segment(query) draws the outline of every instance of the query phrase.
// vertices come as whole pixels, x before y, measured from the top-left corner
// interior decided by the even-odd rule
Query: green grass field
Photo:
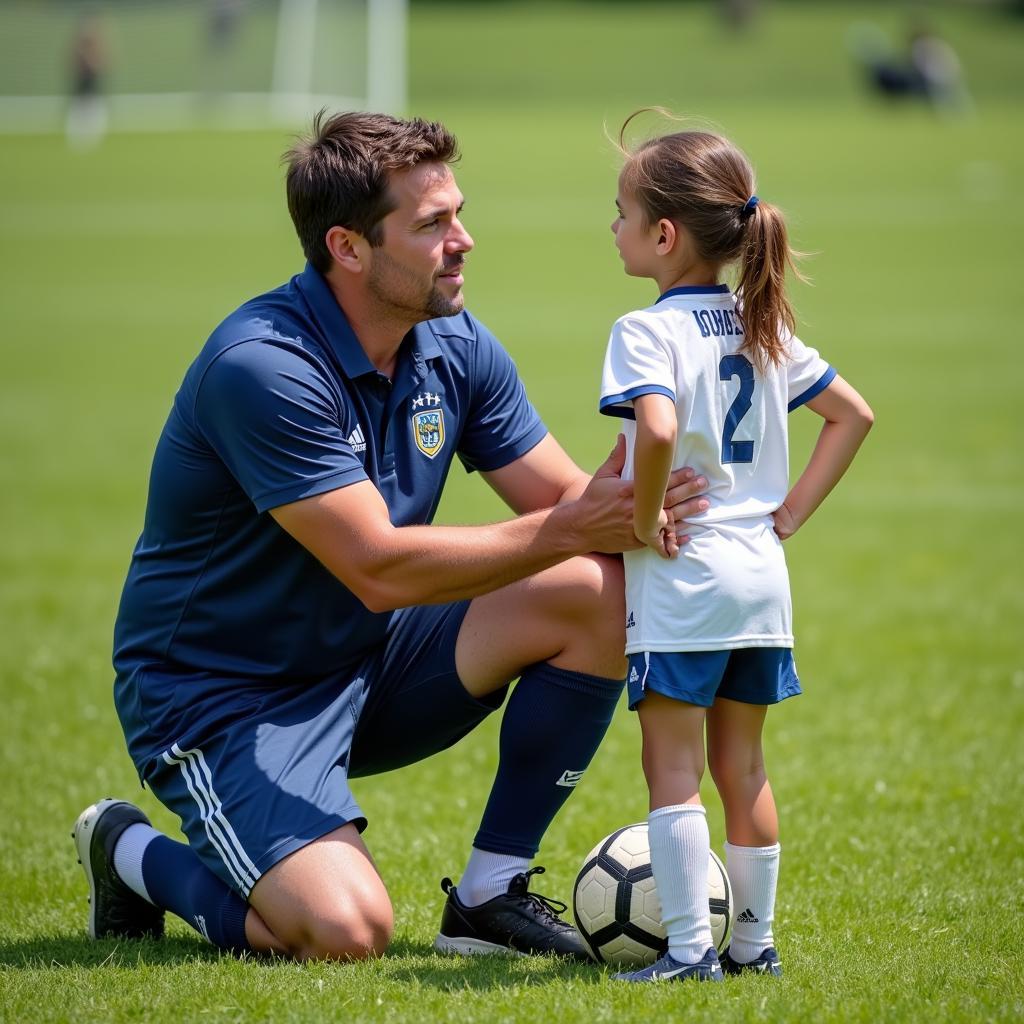
[[[902,20],[889,6],[774,4],[758,32],[733,40],[700,4],[417,4],[413,5],[412,111],[444,119],[462,138],[466,222],[478,242],[466,275],[470,307],[506,341],[546,422],[583,466],[596,466],[612,443],[614,427],[595,413],[600,363],[610,321],[653,297],[649,283],[623,278],[610,236],[617,162],[602,133],[640,104],[660,103],[711,119],[749,151],[759,169],[759,194],[784,206],[815,285],[795,290],[802,331],[869,398],[878,420],[861,458],[822,511],[789,545],[803,696],[769,717],[768,759],[782,818],[784,855],[776,929],[787,977],[637,991],[612,984],[601,969],[547,962],[443,959],[430,952],[442,902],[438,878],[461,870],[495,764],[497,721],[432,761],[355,786],[372,823],[366,836],[397,904],[397,942],[383,960],[353,966],[239,962],[219,955],[177,921],[163,943],[91,942],[85,937],[85,886],[67,834],[80,808],[107,793],[137,800],[162,828],[176,823],[136,781],[111,704],[110,633],[120,586],[141,523],[151,450],[183,371],[215,322],[246,297],[282,281],[302,265],[286,214],[278,158],[285,134],[112,135],[97,152],[69,153],[60,137],[0,137],[0,303],[5,319],[0,380],[0,677],[4,699],[0,771],[0,1018],[13,1021],[582,1021],[1020,1020],[1024,1014],[1024,688],[1021,505],[1024,500],[1020,270],[1024,22],[943,5],[936,17],[962,55],[978,110],[961,120],[880,107],[861,94],[842,47],[847,25],[866,15],[896,29]],[[550,831],[538,861],[549,868],[540,890],[566,899],[581,858],[601,835],[647,813],[636,723],[623,707],[585,781]],[[441,520],[472,523],[502,514],[476,479],[454,471]],[[795,467],[813,439],[814,416],[794,417]],[[707,790],[713,842],[724,840],[721,812]]]

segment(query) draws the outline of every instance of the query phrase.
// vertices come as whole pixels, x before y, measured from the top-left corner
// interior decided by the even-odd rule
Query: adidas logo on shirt
[[[355,428],[351,433],[347,439],[354,452],[359,453],[365,452],[367,446],[365,438],[360,425],[358,423]]]
[[[746,908],[736,919],[738,923],[759,923],[759,919],[754,915],[750,908]]]
[[[627,619],[625,628],[627,629],[632,628],[636,625],[633,611],[630,611]]]

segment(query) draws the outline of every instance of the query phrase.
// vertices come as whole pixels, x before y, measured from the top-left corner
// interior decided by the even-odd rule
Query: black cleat
[[[567,908],[565,903],[528,891],[529,880],[532,875],[545,872],[543,867],[536,867],[524,873],[517,874],[510,883],[506,894],[495,897],[476,907],[467,907],[459,899],[456,887],[448,877],[441,881],[442,890],[447,894],[440,931],[433,945],[438,951],[468,955],[483,954],[527,955],[532,954],[553,954],[593,962],[577,930],[559,917]]]
[[[752,961],[747,963],[739,963],[731,958],[729,947],[723,952],[721,959],[721,965],[724,973],[730,975],[738,975],[742,973],[755,973],[773,976],[781,976],[783,972],[778,953],[774,947],[768,947],[756,958]]]
[[[164,931],[164,911],[154,906],[131,890],[115,873],[113,867],[113,853],[116,842],[127,827],[136,823],[151,824],[141,809],[129,803],[106,798],[85,809],[77,819],[72,835],[90,888],[88,934],[95,939],[107,937],[140,938],[160,938]]]

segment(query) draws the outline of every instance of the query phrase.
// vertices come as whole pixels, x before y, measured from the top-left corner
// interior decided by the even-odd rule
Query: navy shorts
[[[641,652],[628,655],[629,667],[627,677],[629,707],[633,711],[650,690],[674,699],[709,708],[717,697],[758,705],[773,704],[802,693],[791,648],[752,647],[715,651],[681,652]]]
[[[345,677],[292,686],[241,692],[238,713],[221,717],[218,727],[184,734],[143,767],[143,778],[162,802],[179,815],[190,845],[213,872],[246,898],[262,873],[293,851],[351,821],[362,831],[367,822],[348,785],[349,777],[379,773],[421,760],[454,744],[504,702],[505,688],[481,700],[467,693],[455,670],[455,642],[469,602],[412,608],[397,611],[385,644]]]

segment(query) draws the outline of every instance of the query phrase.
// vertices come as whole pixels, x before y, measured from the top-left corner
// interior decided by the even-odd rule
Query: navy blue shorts
[[[698,706],[710,707],[717,697],[758,705],[773,704],[802,693],[791,648],[752,647],[715,651],[681,652],[641,652],[628,655],[629,667],[627,677],[629,707],[633,711],[650,690]]]
[[[210,869],[246,898],[263,872],[294,851],[350,821],[362,830],[367,822],[349,787],[348,778],[382,772],[421,760],[454,744],[504,702],[505,688],[481,700],[469,695],[455,672],[455,645],[469,602],[412,608],[396,612],[386,643],[347,676],[301,685],[240,691],[238,713],[221,717],[218,728],[183,734],[143,768],[143,778],[163,803],[180,816],[190,845]],[[198,697],[195,721],[202,719],[202,696]]]

